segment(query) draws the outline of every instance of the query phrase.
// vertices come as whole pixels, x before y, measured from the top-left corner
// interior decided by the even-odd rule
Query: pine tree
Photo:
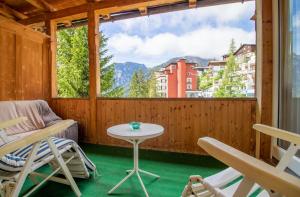
[[[120,87],[114,87],[115,81],[115,64],[111,63],[113,56],[111,55],[107,55],[108,49],[106,48],[108,39],[103,33],[104,32],[100,32],[100,49],[99,53],[100,61],[100,80],[101,78],[100,84],[101,92],[101,96],[106,97],[120,97],[124,95],[124,88],[119,86]]]
[[[235,59],[234,52],[235,47],[234,40],[231,41],[229,52],[230,51],[226,64],[224,71],[223,77],[219,88],[214,94],[215,97],[241,97],[246,96],[242,93],[242,89],[246,86],[243,82],[243,76],[239,75],[237,72],[240,66],[236,63]]]
[[[158,96],[156,84],[156,77],[154,72],[152,71],[150,74],[148,81],[148,97],[153,98],[159,97]]]
[[[61,97],[88,97],[89,93],[89,68],[88,57],[89,53],[88,48],[88,43],[87,26],[84,26],[76,28],[70,28],[58,31],[57,36],[58,40],[57,53],[57,61],[58,69],[57,67],[58,83],[58,95]],[[113,56],[106,55],[107,51],[106,47],[107,43],[107,38],[100,31],[100,48],[99,52],[100,56],[100,69],[101,83],[100,81],[101,95],[104,96],[122,96],[124,91],[122,87],[114,87],[114,77],[115,73],[114,68],[114,64],[109,64]]]
[[[149,92],[148,81],[144,73],[140,68],[137,72],[136,70],[133,75],[130,83],[129,96],[129,97],[140,98],[145,98],[149,96]]]
[[[58,32],[57,59],[58,91],[58,95],[62,97],[87,97],[89,94],[89,77],[88,50],[87,27],[83,26],[75,29],[71,28],[59,31]]]

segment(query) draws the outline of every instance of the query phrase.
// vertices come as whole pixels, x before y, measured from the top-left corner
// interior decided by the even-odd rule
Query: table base
[[[156,178],[160,178],[160,176],[150,172],[145,171],[141,169],[139,169],[138,164],[138,145],[143,141],[134,140],[136,141],[128,141],[132,143],[133,143],[134,147],[134,167],[132,170],[128,170],[125,172],[130,173],[124,178],[107,193],[110,194],[113,192],[120,186],[129,178],[135,174],[136,174],[144,192],[146,196],[147,197],[149,197],[148,193],[141,178],[140,173],[147,174],[145,175],[153,176]]]

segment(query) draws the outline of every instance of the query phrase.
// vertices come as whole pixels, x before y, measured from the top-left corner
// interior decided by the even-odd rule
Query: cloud
[[[244,3],[237,3],[193,9],[143,17],[140,17],[103,24],[104,34],[109,37],[108,46],[109,51],[114,57],[114,62],[119,62],[132,61],[146,64],[148,66],[155,66],[166,61],[171,57],[191,55],[206,58],[215,58],[219,59],[223,54],[227,53],[231,38],[235,39],[237,47],[241,44],[246,43],[255,43],[255,35],[254,24],[250,19],[255,10],[255,1],[249,1]]]
[[[170,33],[164,33],[158,34],[152,37],[147,37],[143,38],[135,35],[131,36],[125,33],[116,34],[110,38],[108,45],[115,57],[115,61],[131,61],[138,60],[149,66],[154,66],[163,62],[172,57],[190,55],[206,58],[220,58],[223,54],[227,53],[231,39],[234,38],[236,42],[237,48],[240,44],[247,43],[255,43],[255,31],[249,32],[237,27],[224,26],[218,27],[205,26],[181,35],[177,35]]]
[[[167,13],[142,17],[139,17],[128,20],[124,20],[116,22],[120,29],[126,32],[131,33],[138,32],[147,33],[155,31],[162,28],[175,28],[180,27],[183,29],[189,29],[195,25],[211,23],[215,23],[217,25],[224,25],[229,23],[233,23],[239,21],[243,19],[249,20],[254,13],[255,7],[255,1],[250,1],[243,3],[235,3],[215,6],[193,9],[186,10]],[[146,17],[148,22],[144,23]]]
[[[296,14],[293,18],[293,26],[296,28],[300,28],[300,13]]]

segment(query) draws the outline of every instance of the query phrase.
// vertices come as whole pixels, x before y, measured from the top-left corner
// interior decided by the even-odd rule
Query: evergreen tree
[[[57,67],[58,83],[58,95],[62,97],[87,97],[89,94],[89,66],[88,57],[89,53],[88,48],[88,43],[87,26],[84,26],[76,28],[70,28],[58,31],[57,36],[58,40],[57,51],[57,61],[58,69]],[[114,87],[114,64],[109,64],[113,56],[106,55],[107,51],[106,47],[107,43],[107,38],[100,31],[100,51],[99,49],[100,57],[100,71],[99,75],[101,76],[101,96],[123,96],[123,88],[118,87]]]
[[[203,91],[208,89],[212,87],[213,83],[213,79],[211,75],[212,75],[212,70],[206,70],[201,73],[201,74],[198,78],[198,89]]]
[[[148,97],[153,98],[159,97],[158,96],[156,84],[156,80],[155,73],[152,71],[150,74],[148,82]]]
[[[233,39],[231,39],[231,41],[228,53],[230,54],[234,54],[235,50],[236,52],[235,40]]]
[[[58,69],[57,67],[58,83],[58,95],[62,97],[87,97],[89,93],[89,75],[88,70],[89,66],[88,61],[88,50],[87,31],[87,27],[83,26],[75,29],[71,28],[59,31],[57,37],[58,37],[57,54],[57,61]]]
[[[100,80],[101,78],[100,84],[101,92],[101,96],[106,97],[120,97],[124,95],[124,88],[119,86],[120,87],[114,87],[115,81],[115,64],[110,62],[112,61],[113,56],[111,55],[107,55],[108,49],[106,48],[108,39],[101,31],[100,34],[100,56],[99,54],[100,60]]]
[[[241,97],[246,96],[242,93],[242,89],[246,86],[243,82],[243,77],[237,73],[239,66],[236,62],[235,60],[235,56],[233,55],[235,47],[234,40],[232,40],[230,45],[229,54],[226,64],[220,87],[219,88],[214,94],[215,97]]]
[[[134,72],[134,73],[131,80],[130,85],[129,93],[129,97],[142,98],[148,97],[149,93],[148,81],[144,73],[140,68],[138,71]]]

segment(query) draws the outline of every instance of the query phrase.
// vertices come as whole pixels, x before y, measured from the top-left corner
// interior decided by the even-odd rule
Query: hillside
[[[127,93],[127,91],[129,87],[132,76],[134,73],[135,72],[139,70],[143,70],[143,72],[148,73],[148,68],[143,64],[132,62],[126,62],[124,63],[115,63],[115,86],[123,86]]]
[[[115,86],[123,86],[127,95],[129,88],[131,79],[135,71],[141,70],[147,74],[152,71],[155,71],[173,62],[177,62],[178,60],[182,58],[186,59],[188,63],[196,63],[200,66],[206,66],[209,60],[210,59],[204,59],[199,57],[193,56],[186,56],[182,57],[178,57],[172,58],[165,62],[159,65],[152,68],[149,68],[144,65],[146,64],[143,64],[132,62],[119,63],[115,63]]]

